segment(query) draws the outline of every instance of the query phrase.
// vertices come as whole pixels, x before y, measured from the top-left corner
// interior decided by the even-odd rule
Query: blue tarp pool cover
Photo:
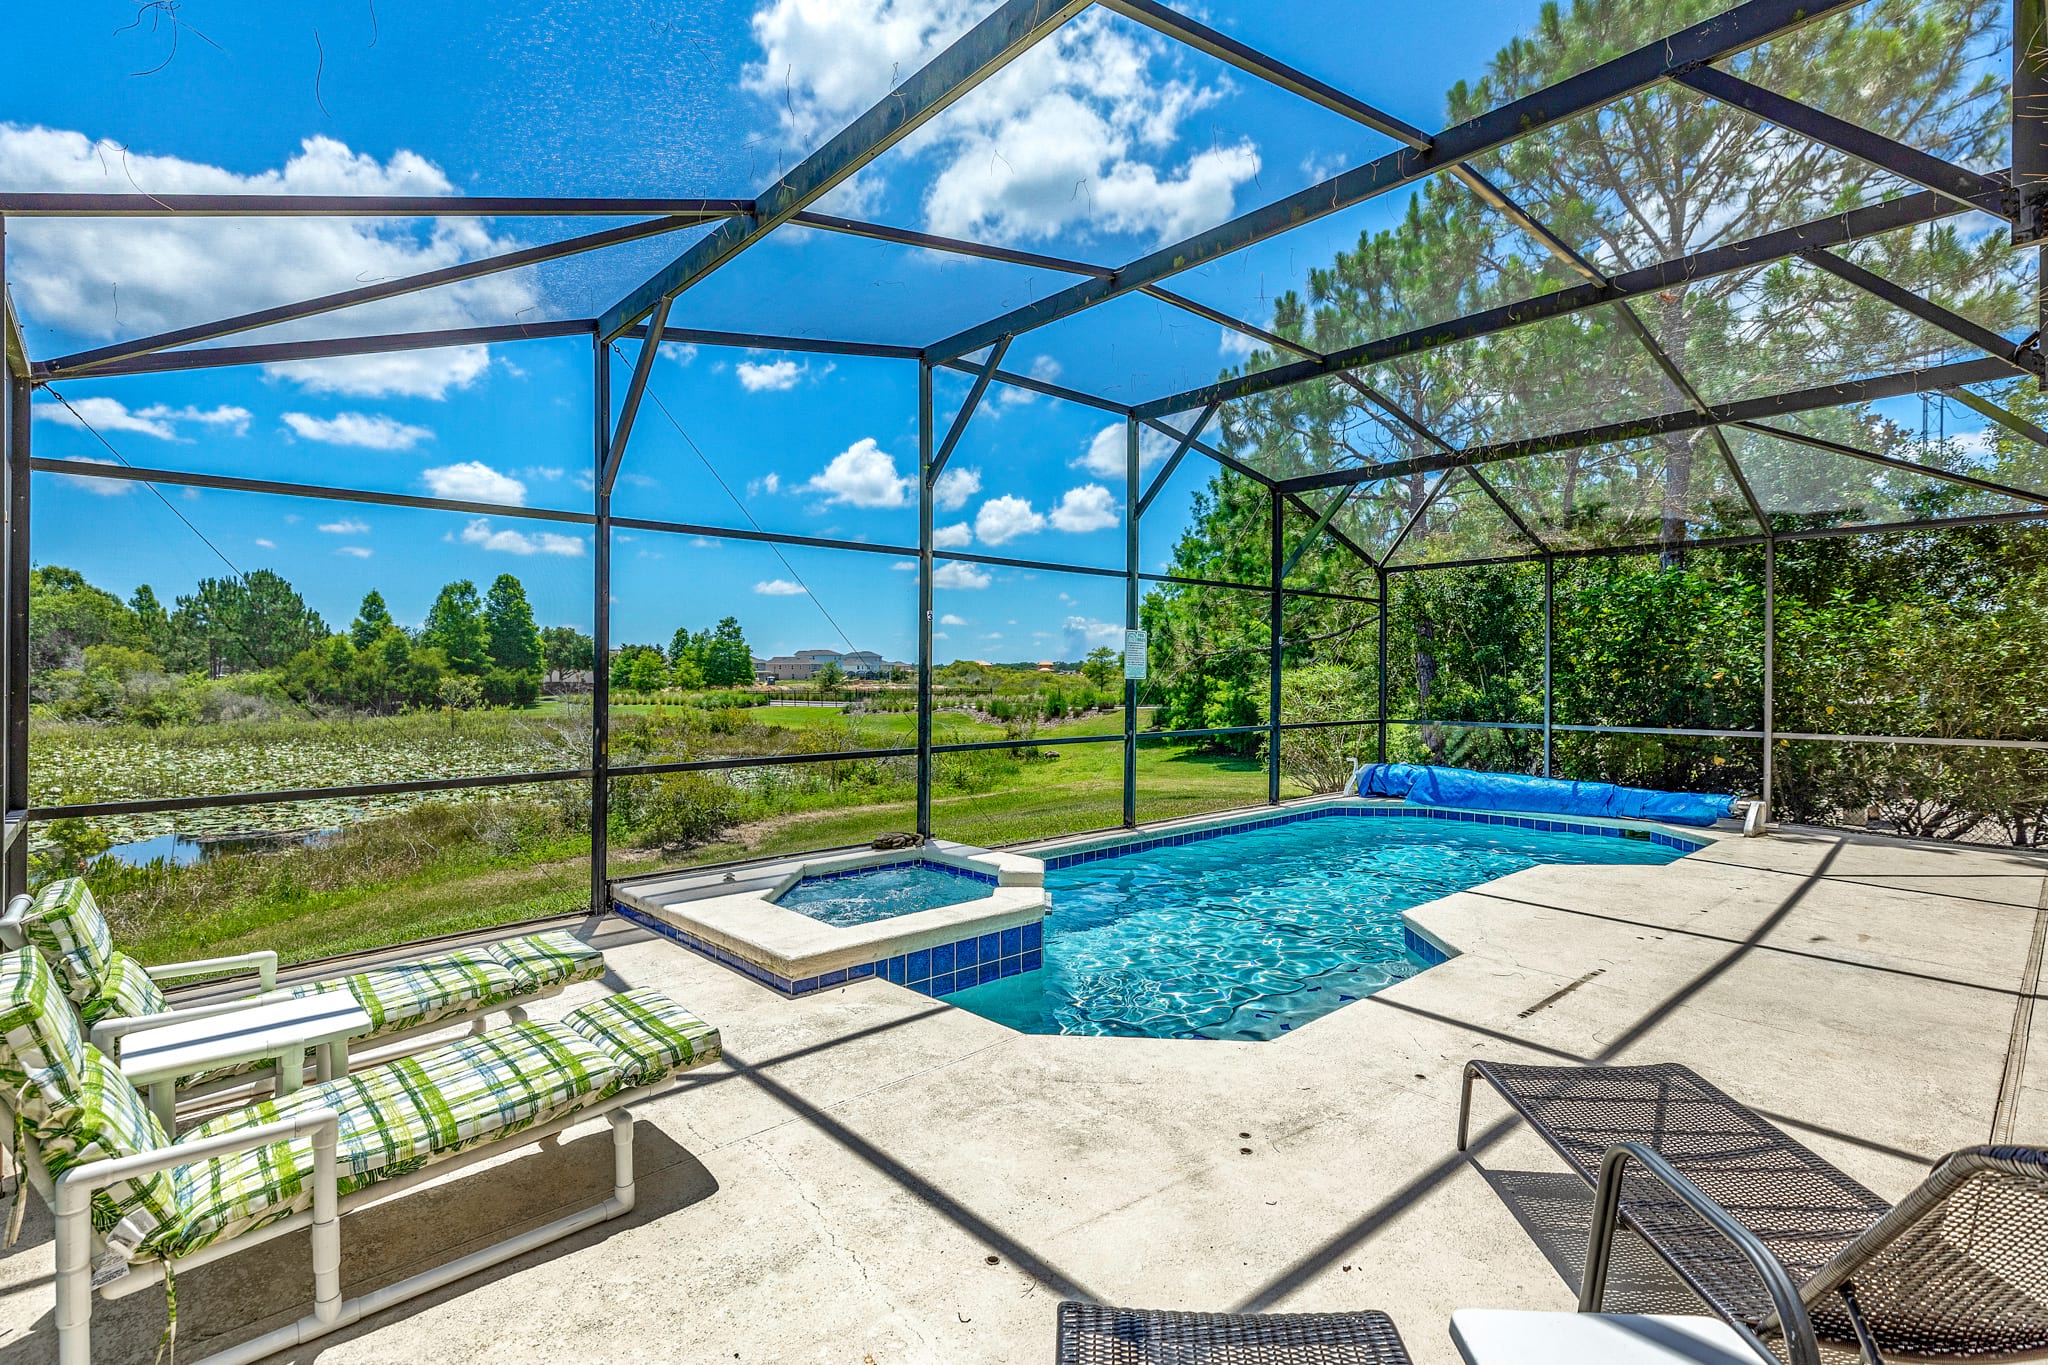
[[[1733,797],[1645,790],[1608,783],[1576,781],[1413,764],[1369,764],[1359,770],[1356,789],[1358,795],[1394,797],[1421,806],[1654,820],[1706,828],[1731,813]]]

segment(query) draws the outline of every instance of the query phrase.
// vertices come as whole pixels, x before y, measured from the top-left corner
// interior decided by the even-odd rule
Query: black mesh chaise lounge
[[[1858,1352],[1865,1361],[2048,1358],[2048,1147],[1974,1146],[1945,1156],[1907,1197],[1894,1207],[1681,1064],[1602,1067],[1513,1065],[1472,1060],[1465,1068],[1458,1129],[1458,1149],[1466,1147],[1472,1083],[1486,1079],[1596,1192],[1580,1307],[1600,1311],[1615,1231],[1626,1226],[1716,1312],[1745,1331],[1779,1339],[1794,1365],[1817,1365],[1820,1342]]]
[[[1058,1305],[1058,1365],[1412,1365],[1391,1319],[1379,1312],[1238,1315],[1116,1308],[1068,1301]]]

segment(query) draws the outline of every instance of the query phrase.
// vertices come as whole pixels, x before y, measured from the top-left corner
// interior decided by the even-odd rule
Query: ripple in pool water
[[[1239,833],[1049,871],[1044,967],[947,996],[948,1002],[1025,1032],[1087,1035],[1269,1039],[1416,973],[1424,967],[1405,947],[1400,911],[1527,867],[1549,863],[1662,864],[1680,856],[1675,850],[1632,839],[1543,833],[1422,818],[1325,819]]]
[[[776,900],[777,904],[829,925],[848,927],[984,897],[992,890],[989,884],[930,863],[918,862],[883,866],[834,876],[806,877]]]

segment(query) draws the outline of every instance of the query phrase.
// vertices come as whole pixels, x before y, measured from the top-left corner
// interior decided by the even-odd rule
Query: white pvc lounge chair
[[[0,944],[10,950],[32,945],[52,967],[63,990],[90,1029],[93,1046],[118,1056],[121,1036],[167,1022],[189,1020],[245,1007],[253,1002],[345,988],[369,1015],[373,1027],[350,1042],[395,1042],[465,1016],[481,1016],[500,1011],[523,1020],[522,1006],[604,973],[603,955],[563,930],[545,931],[360,972],[338,980],[312,981],[277,990],[277,954],[269,950],[148,968],[115,946],[106,920],[83,879],[67,878],[47,884],[33,896],[16,896],[0,917]],[[259,989],[239,998],[174,1009],[162,991],[163,983],[254,971]],[[266,1064],[258,1059],[192,1079],[187,1090],[210,1092],[243,1081]]]
[[[0,1081],[27,1177],[56,1212],[56,1323],[59,1365],[89,1365],[93,1297],[122,1297],[172,1279],[172,1274],[306,1228],[313,1240],[313,1301],[305,1317],[209,1358],[215,1364],[258,1360],[633,1209],[632,1105],[665,1090],[677,1074],[719,1057],[719,1033],[652,989],[633,990],[578,1009],[556,1024],[520,1022],[212,1118],[171,1142],[132,1085],[84,1037],[47,964],[33,951],[0,954]],[[599,1114],[610,1118],[614,1144],[614,1183],[607,1200],[351,1300],[341,1297],[339,1216],[366,1199],[382,1198],[412,1182],[542,1139]]]

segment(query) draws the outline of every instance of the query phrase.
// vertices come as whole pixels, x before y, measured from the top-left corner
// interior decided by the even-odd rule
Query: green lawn
[[[327,846],[222,857],[185,870],[96,870],[125,946],[148,963],[270,947],[293,962],[579,909],[588,903],[588,839],[567,816],[529,799],[421,807],[351,828]],[[1118,826],[1122,817],[1122,745],[1108,742],[1043,748],[988,791],[936,793],[932,821],[939,836],[989,846]],[[724,838],[685,850],[612,849],[609,871],[615,876],[865,843],[879,834],[914,828],[914,791],[904,787],[850,789],[846,806],[831,805],[831,792],[804,795],[805,809],[783,811],[736,826]],[[1267,788],[1263,762],[1203,753],[1188,744],[1152,741],[1139,750],[1139,816],[1145,822],[1263,802]],[[1111,714],[1041,729],[1040,736],[1119,735],[1122,717]],[[938,726],[944,739],[998,736],[997,728],[946,715]],[[755,708],[778,724],[803,725],[805,708]],[[906,744],[914,740],[914,715],[863,718],[904,728]],[[1302,794],[1290,783],[1282,795]]]

